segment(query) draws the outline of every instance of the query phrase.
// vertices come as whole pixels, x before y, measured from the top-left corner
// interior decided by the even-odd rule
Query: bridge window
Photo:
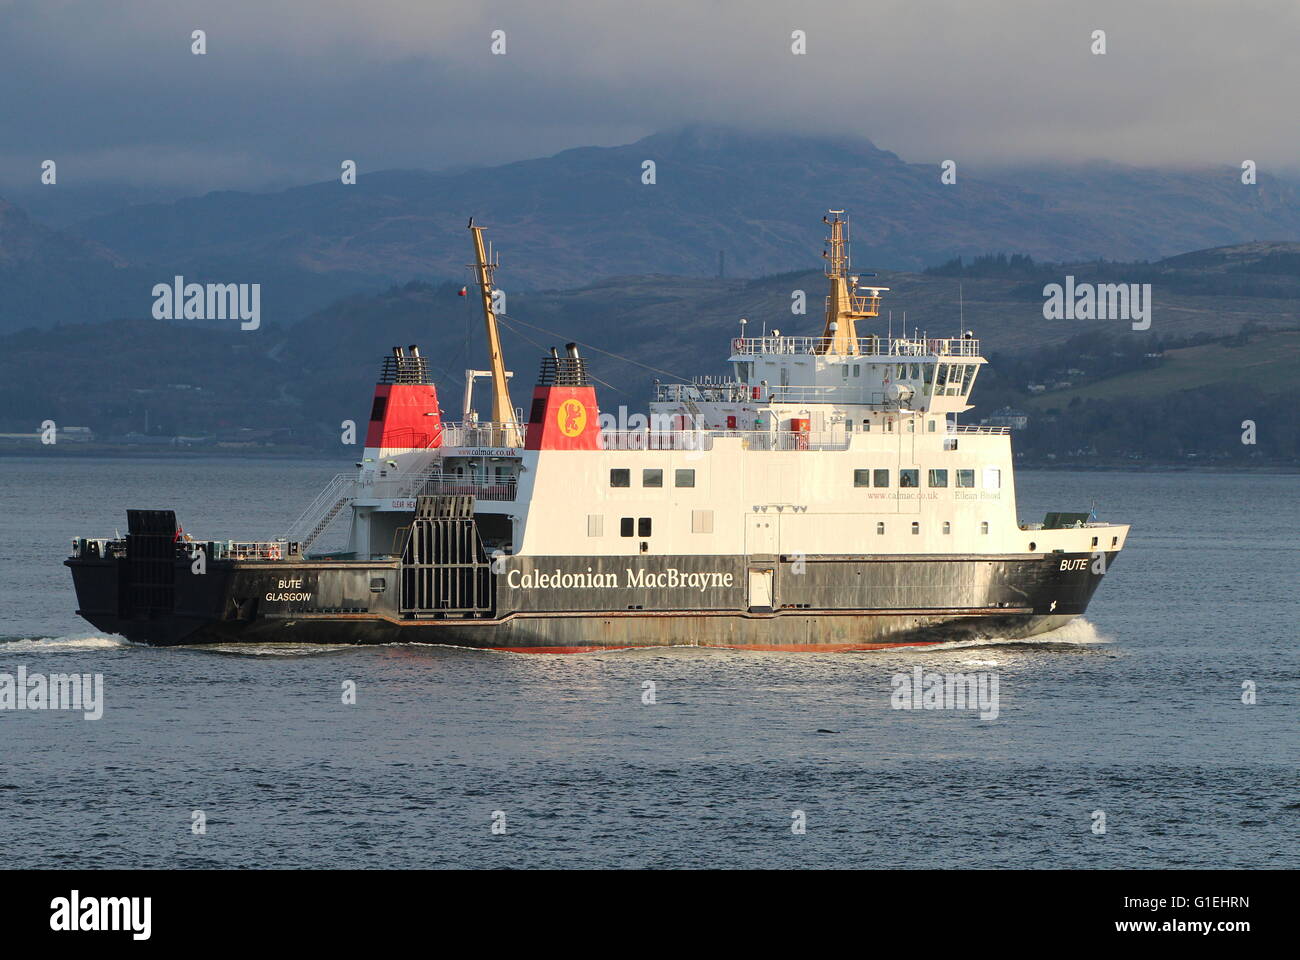
[[[948,485],[948,471],[945,469],[931,469],[928,473],[928,487],[939,487],[946,488]]]
[[[885,532],[885,523],[882,521],[878,521],[876,525],[876,531],[877,535],[883,535]]]
[[[629,517],[625,517],[620,519],[620,536],[629,538],[634,536],[634,518]]]
[[[695,470],[693,469],[676,469],[675,474],[675,487],[682,488],[693,488],[695,485]]]
[[[630,487],[630,470],[625,468],[616,468],[610,470],[610,486],[616,488],[626,488]]]
[[[889,469],[875,469],[873,472],[873,485],[878,488],[886,488],[890,486],[890,473]]]
[[[975,471],[972,469],[958,469],[956,472],[956,486],[960,488],[974,488],[975,484]]]
[[[662,469],[643,469],[643,473],[642,486],[648,488],[662,488],[663,484],[663,473]]]
[[[854,488],[870,487],[870,469],[855,469],[853,474],[854,478]]]
[[[901,469],[899,472],[900,481],[899,486],[902,488],[914,488],[919,486],[919,469]]]
[[[964,369],[963,381],[961,395],[965,396],[968,395],[972,384],[977,366],[973,365],[966,365]]]
[[[637,535],[640,537],[650,537],[652,529],[652,518],[643,517],[638,519],[638,531]]]

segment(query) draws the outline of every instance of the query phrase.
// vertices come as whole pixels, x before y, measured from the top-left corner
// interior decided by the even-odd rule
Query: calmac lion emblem
[[[587,421],[587,412],[584,405],[577,399],[568,399],[562,403],[558,409],[557,416],[558,425],[562,433],[567,437],[576,437],[582,433]]]

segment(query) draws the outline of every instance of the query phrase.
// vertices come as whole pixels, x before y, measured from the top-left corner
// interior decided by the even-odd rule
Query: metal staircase
[[[343,509],[354,497],[358,481],[355,474],[337,474],[291,526],[284,539],[300,542],[300,553],[305,556],[313,544],[331,525]]]

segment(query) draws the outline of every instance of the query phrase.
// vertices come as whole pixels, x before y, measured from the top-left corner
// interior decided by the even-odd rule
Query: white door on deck
[[[748,604],[750,608],[772,608],[772,582],[773,574],[771,570],[750,570],[748,574]]]
[[[745,540],[745,552],[750,555],[775,555],[778,551],[778,516],[774,514],[750,514],[747,518]]]

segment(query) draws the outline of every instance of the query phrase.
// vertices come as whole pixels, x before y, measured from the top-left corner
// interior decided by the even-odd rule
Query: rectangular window
[[[919,486],[919,469],[901,469],[899,473],[900,482],[899,483],[900,488],[914,488]]]
[[[637,536],[647,538],[651,536],[652,526],[652,519],[644,517],[638,519],[637,530]]]
[[[930,469],[928,472],[928,483],[929,487],[944,488],[948,487],[948,471],[945,469]]]
[[[625,488],[630,487],[630,470],[625,468],[616,468],[610,470],[610,486],[617,488]]]
[[[890,486],[890,471],[887,469],[875,469],[873,472],[873,486],[879,488],[886,488]]]
[[[989,534],[989,522],[985,521],[981,523],[981,534]]]
[[[631,537],[633,528],[631,517],[625,517],[618,522],[618,535],[621,537]]]
[[[989,468],[984,469],[984,478],[983,483],[984,489],[1000,489],[1000,468]]]
[[[603,536],[603,515],[588,515],[587,520],[587,535],[590,537],[599,537]]]
[[[928,432],[936,432],[936,427],[937,421],[933,419],[928,420]]]
[[[956,472],[956,486],[960,488],[974,488],[975,484],[975,471],[972,469],[958,469]]]
[[[885,523],[882,521],[878,521],[876,525],[876,531],[877,535],[883,535],[885,532]]]
[[[691,516],[691,528],[693,533],[710,534],[714,533],[714,514],[713,510],[693,510]]]
[[[676,469],[675,474],[675,487],[682,488],[693,488],[695,485],[695,469]]]
[[[643,487],[648,488],[662,488],[663,484],[663,473],[662,469],[644,469],[642,483]]]
[[[948,521],[944,521],[942,527],[942,533],[945,535],[949,535],[951,532],[951,523]]]
[[[854,480],[854,487],[858,488],[870,486],[871,469],[855,469],[853,474]]]
[[[919,522],[913,521],[911,524],[911,531],[913,535],[919,535],[920,530],[919,527]]]
[[[977,365],[966,365],[964,372],[962,390],[961,392],[963,396],[969,395]]]

